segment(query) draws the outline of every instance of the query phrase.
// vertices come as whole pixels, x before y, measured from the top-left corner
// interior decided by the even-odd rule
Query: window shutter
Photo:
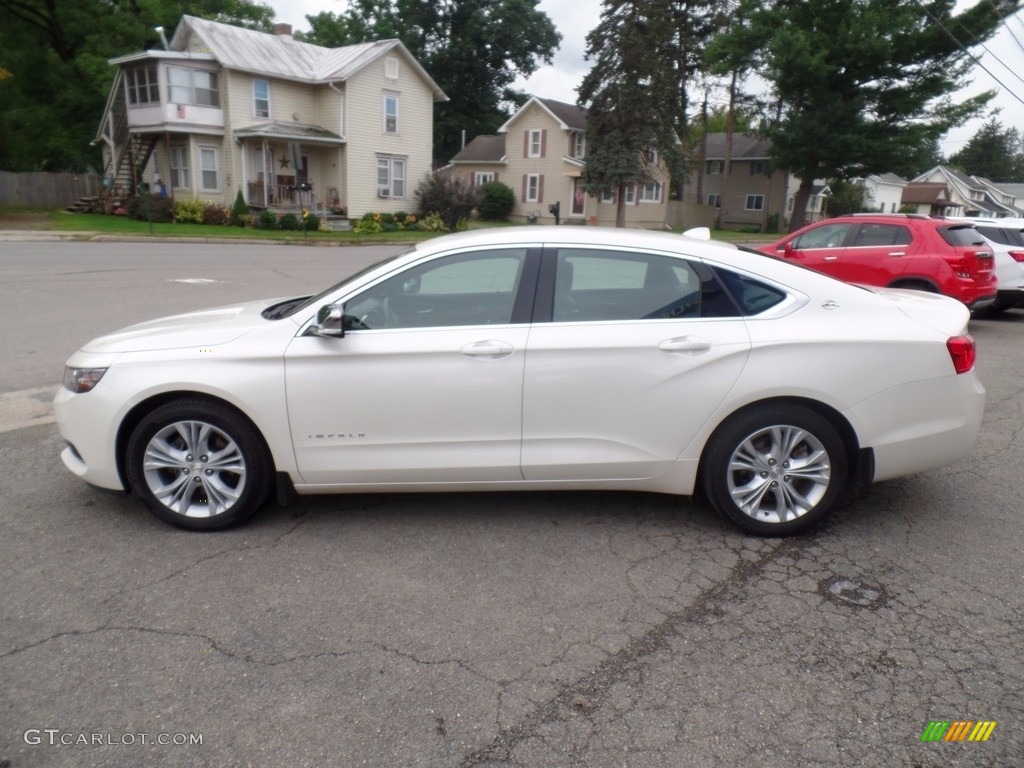
[[[525,158],[529,156],[529,130],[525,131],[524,130],[523,157]]]
[[[527,193],[528,177],[524,174],[522,178],[522,183],[521,202],[526,202],[527,198]]]
[[[498,172],[495,172],[494,175],[494,181],[498,181],[499,176]]]
[[[542,158],[546,157],[546,145],[547,129],[542,129],[541,134],[541,140],[540,157]]]
[[[575,143],[575,134],[572,132],[568,132],[568,148],[566,154],[569,157],[574,157]]]
[[[538,198],[537,202],[542,204],[543,200],[544,180],[544,175],[540,175],[538,181]],[[542,147],[543,145],[543,139],[542,141]]]

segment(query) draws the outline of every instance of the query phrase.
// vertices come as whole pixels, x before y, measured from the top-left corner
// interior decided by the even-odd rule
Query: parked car
[[[1024,307],[1024,219],[1010,219],[964,218],[972,223],[993,249],[995,262],[995,271],[998,283],[996,300],[990,309],[997,312],[1014,307]]]
[[[996,301],[996,279],[993,260],[993,249],[969,222],[911,214],[855,214],[826,220],[809,225],[759,250],[767,255],[790,260],[848,282],[887,287],[908,288],[944,294],[960,301],[973,311],[990,306]]]
[[[520,227],[464,233],[427,241],[313,296],[246,303],[139,324],[88,343],[68,360],[62,388],[54,402],[67,469],[96,487],[132,491],[162,520],[192,530],[223,528],[251,516],[270,495],[392,491],[631,490],[687,495],[702,490],[722,515],[755,535],[789,535],[819,521],[847,488],[955,463],[970,452],[981,424],[985,393],[974,372],[975,344],[964,331],[970,314],[958,301],[914,291],[864,289],[736,247],[670,234],[582,227]]]

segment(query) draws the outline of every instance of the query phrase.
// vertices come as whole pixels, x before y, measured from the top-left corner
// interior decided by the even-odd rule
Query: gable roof
[[[910,204],[951,205],[949,189],[946,184],[934,182],[908,182],[904,188],[902,194],[902,202]]]
[[[171,51],[187,52],[194,35],[216,61],[226,68],[295,81],[323,83],[347,80],[376,59],[389,52],[399,55],[419,74],[432,90],[435,101],[448,101],[447,96],[400,41],[396,39],[375,41],[333,49],[297,41],[290,36],[269,34],[184,14],[170,42]]]
[[[506,153],[506,135],[477,135],[463,149],[452,158],[451,163],[499,163],[504,161]]]
[[[734,133],[733,138],[731,160],[767,160],[769,156],[770,142],[752,134]],[[705,159],[724,159],[727,134],[723,132],[707,133]]]
[[[511,117],[498,129],[498,133],[507,133],[510,125],[518,119],[531,105],[535,105],[547,113],[558,123],[561,130],[574,131],[584,131],[586,126],[587,110],[575,105],[535,96],[532,97]]]

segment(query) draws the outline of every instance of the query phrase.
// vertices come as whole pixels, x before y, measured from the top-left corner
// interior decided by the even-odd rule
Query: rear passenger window
[[[552,319],[556,322],[603,321],[653,319],[696,318],[701,316],[701,281],[693,267],[685,260],[651,254],[581,249],[561,249],[558,255]]]
[[[761,313],[782,302],[787,295],[781,290],[752,278],[726,269],[716,268],[715,273],[718,278],[725,286],[744,316],[753,316]]]
[[[853,244],[856,247],[863,247],[901,245],[909,245],[912,241],[911,231],[905,226],[882,223],[865,223],[861,225]]]
[[[966,226],[955,226],[939,227],[938,231],[947,244],[955,247],[966,246],[985,245],[984,240],[973,225]]]

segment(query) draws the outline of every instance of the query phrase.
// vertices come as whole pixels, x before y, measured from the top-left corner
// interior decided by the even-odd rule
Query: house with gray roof
[[[240,189],[249,205],[256,209],[345,208],[354,217],[368,211],[395,212],[414,208],[413,189],[431,170],[433,106],[448,98],[399,40],[385,40],[331,49],[294,40],[290,25],[277,24],[273,35],[185,15],[164,50],[148,50],[111,59],[117,70],[96,140],[103,145],[105,183],[112,194],[131,194],[160,180],[171,196],[231,205]]]
[[[558,221],[563,222],[615,225],[617,206],[616,195],[593,196],[586,193],[582,178],[586,160],[586,110],[575,105],[533,96],[495,134],[476,136],[452,160],[447,170],[474,185],[499,180],[513,189],[516,199],[511,216],[512,220],[554,223],[556,219],[553,208],[558,211]],[[664,167],[660,167],[655,177],[646,183],[628,185],[625,191],[626,225],[662,229],[666,222],[669,179]]]
[[[1001,185],[982,177],[969,175],[955,168],[940,165],[916,177],[913,181],[944,184],[949,190],[950,198],[946,207],[946,215],[959,216],[1002,218],[1024,218],[1024,200],[1019,201],[1015,193],[1007,190]]]

